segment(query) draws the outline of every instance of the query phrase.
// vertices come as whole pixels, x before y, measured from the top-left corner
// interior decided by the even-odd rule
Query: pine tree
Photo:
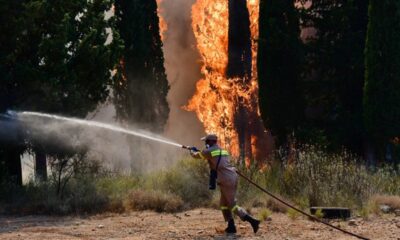
[[[261,115],[266,128],[271,130],[272,134],[277,137],[277,141],[278,145],[284,144],[287,140],[289,135],[297,130],[303,115],[301,88],[299,81],[301,58],[301,48],[299,18],[293,0],[260,0],[260,11],[259,26],[260,30],[259,41],[258,58],[259,96]]]
[[[383,159],[383,155],[385,146],[392,138],[400,136],[400,98],[400,2],[396,0],[369,0],[369,19],[366,48],[366,80],[364,88],[364,119],[369,137],[376,149],[379,159]]]
[[[169,88],[164,66],[164,58],[162,50],[162,45],[159,27],[159,21],[157,13],[157,5],[156,0],[134,0],[128,1],[116,0],[116,15],[118,19],[118,28],[125,45],[123,56],[122,70],[124,75],[124,79],[115,85],[115,103],[117,110],[117,117],[122,120],[160,133],[164,127],[169,114],[169,107],[166,99]]]

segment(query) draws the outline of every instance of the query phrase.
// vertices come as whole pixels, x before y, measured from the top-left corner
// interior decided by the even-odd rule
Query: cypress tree
[[[364,126],[362,118],[362,103],[365,67],[364,66],[364,54],[367,25],[368,2],[364,0],[313,0],[312,5],[304,10],[303,21],[304,27],[313,29],[312,34],[305,40],[307,48],[306,81],[307,107],[312,114],[307,119],[312,126],[323,132],[331,148],[336,149],[343,146],[357,153],[361,153],[364,139]]]
[[[400,2],[396,0],[370,0],[369,4],[369,20],[366,47],[366,79],[364,89],[364,119],[369,136],[377,152],[379,159],[383,158],[384,149],[386,144],[393,138],[400,135],[400,68]]]
[[[117,117],[122,120],[126,121],[154,131],[161,132],[163,129],[169,114],[169,107],[166,98],[169,88],[164,66],[164,58],[162,50],[162,43],[160,35],[156,0],[134,0],[128,1],[116,0],[116,15],[118,19],[118,28],[121,36],[125,43],[125,47],[123,57],[122,70],[124,74],[124,80],[119,82],[115,86],[115,103],[117,111]]]
[[[259,82],[259,96],[261,115],[266,128],[271,130],[272,134],[277,137],[277,141],[278,145],[284,144],[288,140],[288,136],[292,133],[297,130],[302,118],[303,112],[301,90],[299,82],[299,78],[301,58],[301,48],[299,18],[293,0],[260,0],[259,35],[258,64],[257,62]]]

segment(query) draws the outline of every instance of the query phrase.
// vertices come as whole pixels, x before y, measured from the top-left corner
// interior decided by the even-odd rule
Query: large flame
[[[167,24],[165,20],[162,16],[162,11],[164,10],[160,7],[162,3],[165,0],[156,0],[157,4],[157,13],[159,20],[159,28],[161,40],[164,41],[165,39],[165,33],[168,29],[168,28]]]
[[[251,27],[253,67],[251,83],[244,84],[242,79],[226,79],[225,72],[228,61],[228,0],[199,0],[192,6],[192,26],[197,42],[197,47],[202,58],[202,64],[201,71],[204,76],[197,84],[197,90],[195,94],[191,99],[185,109],[191,111],[195,111],[199,119],[203,124],[207,132],[212,132],[219,135],[223,146],[231,151],[233,156],[238,157],[240,153],[238,135],[234,125],[235,112],[237,111],[238,99],[241,98],[243,103],[247,109],[254,112],[259,116],[257,97],[258,86],[257,82],[256,59],[257,47],[256,40],[258,37],[258,12],[259,0],[248,0],[247,5],[249,10]],[[252,145],[256,142],[252,137]],[[255,148],[251,150],[255,154]]]

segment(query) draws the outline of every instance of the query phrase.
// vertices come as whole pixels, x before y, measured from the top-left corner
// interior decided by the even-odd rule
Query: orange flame
[[[162,16],[162,7],[161,9],[162,2],[165,0],[156,0],[157,4],[157,14],[159,19],[159,23],[160,35],[162,41],[166,40],[165,39],[165,34],[168,29],[168,26],[165,20]]]
[[[238,157],[240,153],[238,135],[234,125],[234,119],[238,104],[238,99],[241,98],[246,108],[253,112],[259,117],[258,102],[258,90],[256,60],[257,47],[256,40],[258,37],[258,12],[259,0],[248,0],[247,5],[249,10],[250,16],[252,43],[252,78],[249,84],[244,84],[242,79],[226,79],[225,72],[228,61],[228,0],[197,0],[192,9],[192,25],[197,42],[197,47],[200,53],[202,62],[201,72],[205,77],[197,82],[196,92],[184,109],[196,112],[199,119],[203,124],[207,132],[212,132],[219,135],[222,146],[230,150],[233,156]],[[255,144],[256,140],[252,139],[252,144]],[[256,153],[254,148],[251,152]]]

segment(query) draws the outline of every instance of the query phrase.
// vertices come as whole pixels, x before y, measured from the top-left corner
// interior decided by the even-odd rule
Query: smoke
[[[164,168],[184,156],[185,152],[178,148],[135,136],[129,136],[123,133],[105,129],[99,124],[82,120],[71,121],[57,118],[50,118],[28,114],[18,114],[18,120],[10,122],[19,126],[18,131],[33,149],[40,147],[47,154],[51,156],[59,156],[59,154],[73,154],[77,152],[86,152],[89,160],[94,159],[100,161],[107,167],[113,171],[120,173],[128,173],[132,170],[139,172],[151,171]],[[106,105],[99,108],[94,120],[102,119],[102,122],[111,122],[114,127],[116,123],[114,119],[115,111],[112,105]],[[137,133],[160,139],[164,138],[141,130],[137,130],[131,125],[128,129],[133,130]],[[134,159],[140,159],[143,161],[131,161]],[[135,146],[130,145],[131,141],[135,143]],[[0,122],[4,126],[5,122]],[[134,158],[131,155],[136,154]]]
[[[168,27],[167,31],[163,33],[163,49],[165,60],[165,66],[169,83],[171,87],[168,97],[168,101],[170,108],[170,113],[165,132],[167,137],[184,143],[198,145],[200,136],[204,135],[204,129],[194,112],[188,112],[182,109],[194,94],[197,81],[202,78],[199,61],[200,57],[197,50],[195,37],[191,25],[191,9],[196,0],[163,0],[159,5],[161,15]]]

